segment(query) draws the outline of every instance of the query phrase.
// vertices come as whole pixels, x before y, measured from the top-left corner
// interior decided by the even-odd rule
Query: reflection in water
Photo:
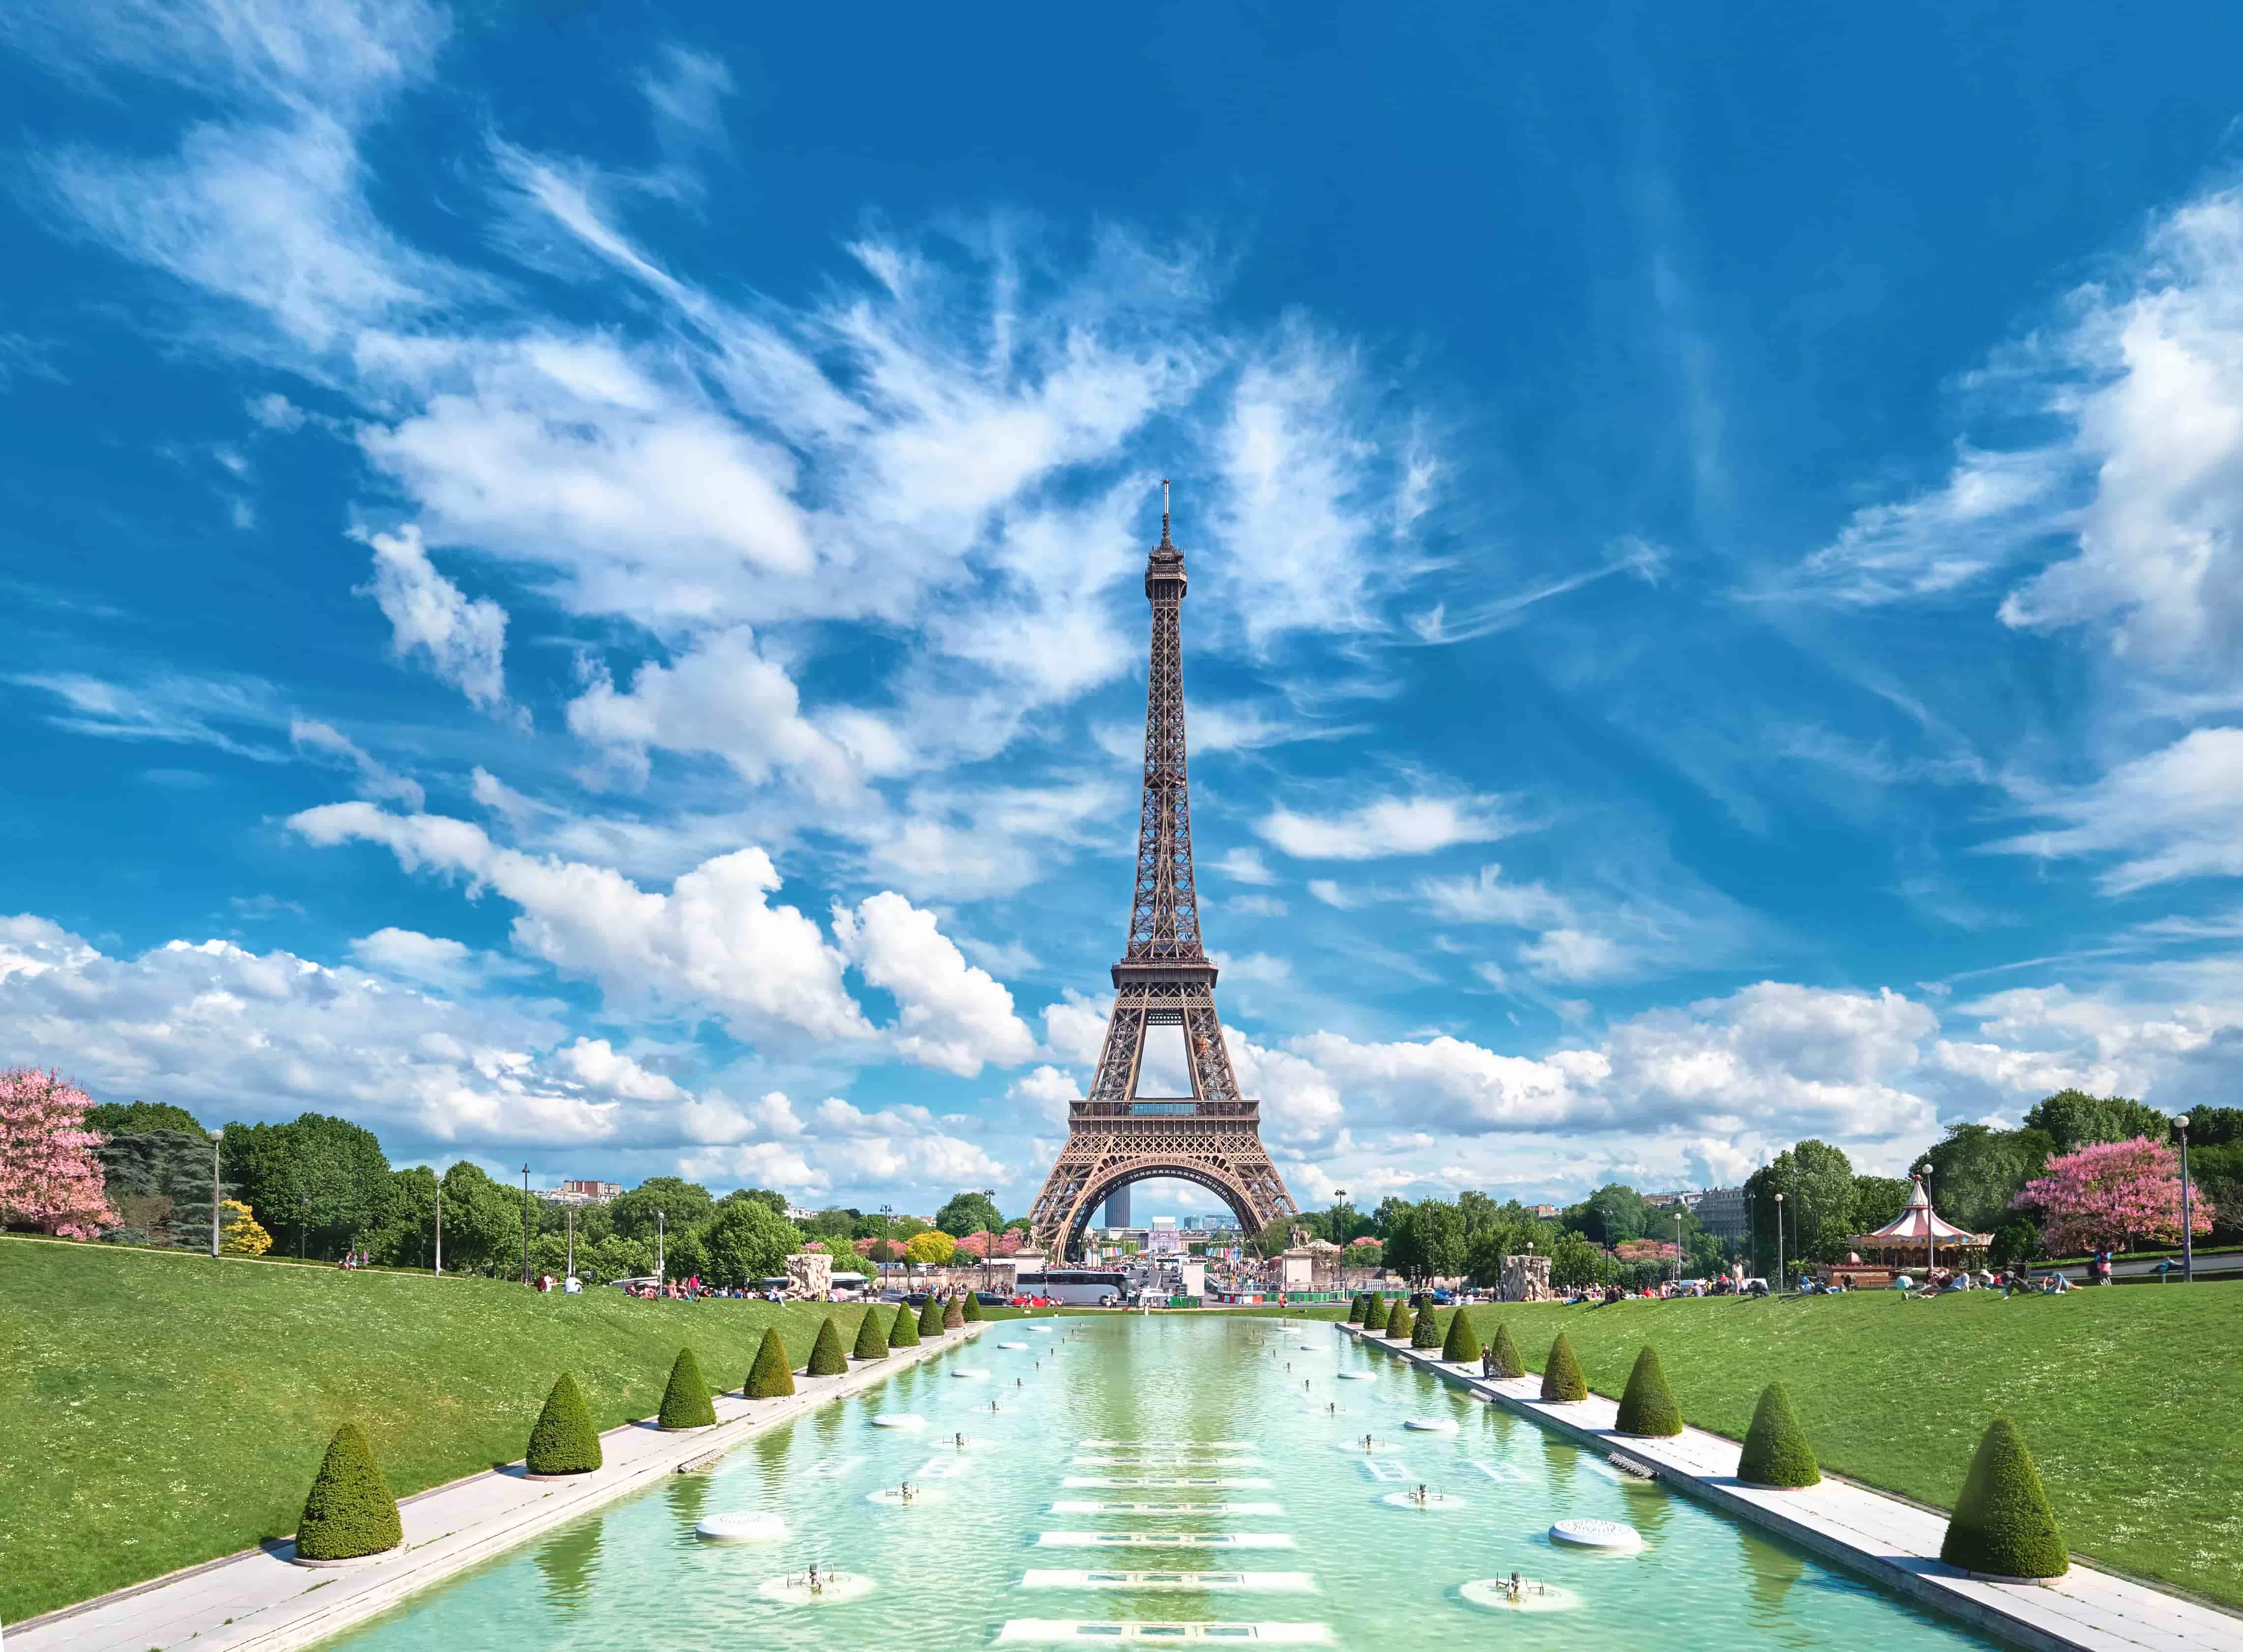
[[[1805,1573],[1807,1562],[1801,1555],[1785,1547],[1761,1538],[1749,1528],[1739,1527],[1740,1560],[1745,1572],[1753,1604],[1751,1617],[1755,1625],[1775,1629],[1788,1625],[1790,1619],[1786,1605],[1794,1586]]]
[[[1538,1430],[1541,1443],[1550,1485],[1554,1488],[1571,1490],[1578,1476],[1580,1456],[1580,1449],[1567,1443],[1556,1434]]]
[[[710,1476],[704,1473],[670,1474],[666,1482],[665,1496],[670,1510],[688,1543],[693,1541],[692,1528],[701,1517],[709,1495]]]
[[[603,1527],[602,1522],[595,1517],[564,1527],[535,1550],[534,1562],[543,1579],[545,1601],[556,1610],[572,1614],[589,1600],[596,1580]]]

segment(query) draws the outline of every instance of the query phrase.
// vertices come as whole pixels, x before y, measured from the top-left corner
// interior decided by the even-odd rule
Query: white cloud
[[[1081,1096],[1081,1089],[1074,1078],[1058,1068],[1041,1064],[1007,1086],[1007,1099],[1025,1104],[1044,1123],[1054,1127],[1063,1127],[1068,1123],[1069,1102]]]
[[[100,738],[210,746],[232,755],[266,763],[281,762],[286,755],[276,747],[241,737],[278,731],[290,721],[271,684],[254,678],[201,678],[166,674],[134,687],[78,673],[17,675],[3,680],[54,696],[64,706],[49,719],[68,732]]]
[[[1234,847],[1220,859],[1205,864],[1202,869],[1217,873],[1235,881],[1258,886],[1269,886],[1277,880],[1263,861],[1259,849],[1250,846]]]
[[[1289,907],[1283,900],[1266,895],[1249,894],[1231,897],[1222,903],[1224,910],[1252,917],[1279,918],[1288,915]]]
[[[1519,957],[1537,977],[1553,981],[1577,983],[1609,979],[1627,973],[1636,962],[1633,954],[1610,938],[1593,931],[1567,927],[1549,930],[1519,949]]]
[[[1066,997],[1046,1007],[1042,1014],[1045,1025],[1045,1047],[1059,1062],[1078,1068],[1094,1068],[1102,1051],[1108,1020],[1108,1009],[1070,990]]]
[[[391,926],[350,941],[350,954],[370,970],[404,980],[455,991],[474,985],[473,950],[457,941]]]
[[[389,814],[362,802],[324,806],[292,817],[288,825],[312,842],[331,846],[355,839],[387,846],[408,872],[424,866],[468,879],[472,888],[488,887],[522,909],[511,928],[515,946],[566,972],[595,978],[610,999],[623,1004],[657,1004],[680,1013],[704,1011],[723,1016],[743,1038],[785,1027],[822,1040],[866,1038],[872,1029],[841,981],[843,957],[797,908],[767,902],[782,881],[766,853],[752,846],[712,859],[676,880],[668,895],[643,889],[610,868],[502,849],[474,824],[441,816]]]
[[[1541,928],[1571,924],[1577,916],[1572,901],[1548,890],[1539,880],[1525,885],[1503,880],[1501,865],[1489,862],[1472,878],[1424,880],[1418,892],[1435,915],[1453,921],[1486,922],[1522,928]]]
[[[409,523],[393,534],[374,533],[367,536],[374,555],[373,596],[393,629],[393,648],[401,657],[422,651],[439,678],[460,689],[473,705],[488,711],[504,704],[503,653],[507,617],[503,609],[488,598],[468,599],[459,588],[435,570],[424,550],[420,527]]]
[[[2060,455],[2038,451],[1989,452],[1965,448],[1940,487],[1899,503],[1877,503],[1858,510],[1832,543],[1808,557],[1794,577],[1792,585],[1849,604],[1867,605],[1938,595],[1979,578],[2016,560],[2036,539],[2058,530],[2068,521],[2067,468]]]
[[[1356,909],[1368,904],[1369,896],[1343,887],[1337,880],[1327,879],[1313,879],[1307,881],[1306,887],[1310,895],[1321,904],[1340,910]]]
[[[1383,797],[1335,815],[1301,814],[1280,805],[1254,827],[1258,835],[1294,858],[1352,860],[1427,853],[1463,843],[1493,840],[1516,829],[1502,814],[1499,798],[1489,797],[1450,797],[1420,794],[1410,797]]]
[[[891,993],[901,1013],[892,1034],[895,1049],[906,1059],[972,1078],[987,1064],[1015,1066],[1033,1055],[1036,1040],[1015,1014],[1011,993],[987,972],[967,963],[957,947],[940,932],[935,917],[892,892],[866,898],[853,912],[836,903],[832,925],[839,946],[869,982]]]
[[[424,788],[409,777],[395,774],[329,724],[298,717],[291,721],[289,733],[291,743],[300,752],[311,753],[354,770],[358,776],[360,795],[374,800],[394,800],[417,813],[425,804]]]
[[[556,1052],[554,1059],[556,1065],[585,1088],[624,1101],[649,1103],[667,1103],[682,1099],[681,1088],[668,1076],[650,1070],[626,1054],[615,1050],[608,1040],[580,1037],[572,1044]]]
[[[2024,834],[1989,846],[1997,851],[2053,858],[2114,853],[2124,857],[2101,878],[2105,887],[2116,893],[2192,876],[2243,874],[2243,838],[2236,831],[2239,806],[2243,806],[2243,728],[2199,728],[2162,749],[2115,767],[2090,786],[2062,792],[2013,783],[2033,813],[2056,816],[2071,823],[2058,829]]]

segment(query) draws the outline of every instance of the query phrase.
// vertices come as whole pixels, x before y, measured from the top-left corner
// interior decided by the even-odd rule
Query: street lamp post
[[[1334,1189],[1334,1202],[1330,1223],[1333,1244],[1339,1248],[1336,1266],[1335,1281],[1338,1294],[1345,1295],[1344,1262],[1346,1240],[1340,1236],[1338,1225],[1338,1213],[1346,1198],[1346,1190]]]
[[[981,1266],[982,1282],[985,1287],[994,1284],[995,1251],[1000,1230],[990,1230],[985,1222],[985,1243]],[[994,1189],[981,1190],[983,1197],[989,1200],[991,1214],[996,1214]]]
[[[441,1277],[441,1185],[442,1177],[435,1177],[434,1269],[434,1277]]]
[[[1682,1239],[1685,1208],[1678,1205],[1675,1215],[1675,1222],[1677,1235],[1675,1244],[1675,1262],[1674,1282],[1678,1288],[1681,1278]]]
[[[1774,1196],[1775,1205],[1776,1272],[1775,1287],[1778,1295],[1782,1292],[1784,1278],[1782,1259],[1783,1251],[1782,1207],[1785,1197],[1782,1191],[1776,1191]]]
[[[212,1129],[209,1134],[212,1147],[212,1202],[211,1238],[211,1256],[216,1259],[221,1253],[220,1207],[221,1187],[220,1177],[220,1147],[224,1133],[222,1129]]]
[[[2192,1189],[2189,1167],[2187,1130],[2190,1122],[2188,1115],[2177,1116],[2172,1122],[2180,1143],[2182,1245],[2185,1283],[2192,1283]]]
[[[663,1211],[658,1209],[657,1212],[657,1286],[666,1280],[666,1272],[664,1248],[665,1218]]]
[[[522,1168],[524,1201],[522,1210],[522,1230],[524,1248],[522,1282],[526,1288],[531,1282],[530,1264],[530,1200],[529,1180],[530,1168],[526,1163]]]
[[[567,1278],[574,1279],[573,1219],[574,1209],[573,1205],[567,1208]]]
[[[1936,1229],[1934,1225],[1935,1209],[1930,1202],[1928,1185],[1926,1190],[1926,1234],[1927,1255],[1925,1284],[1928,1288],[1930,1284],[1930,1277],[1936,1265]],[[1918,1175],[1927,1184],[1932,1177],[1934,1166],[1927,1160],[1919,1168]]]

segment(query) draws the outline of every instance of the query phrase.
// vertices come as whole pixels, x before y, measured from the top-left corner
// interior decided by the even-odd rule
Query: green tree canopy
[[[290,1123],[277,1125],[231,1123],[226,1127],[223,1153],[226,1174],[282,1251],[281,1237],[300,1237],[305,1253],[330,1258],[380,1227],[387,1216],[391,1186],[391,1170],[374,1134],[347,1120],[306,1112]]]
[[[708,1258],[709,1278],[723,1285],[751,1286],[756,1280],[784,1272],[785,1258],[793,1253],[802,1241],[795,1227],[758,1199],[744,1199],[723,1204],[699,1238]]]
[[[192,1114],[175,1105],[136,1100],[127,1103],[98,1104],[88,1109],[84,1127],[113,1137],[155,1131],[173,1131],[195,1135],[207,1140],[207,1132]]]
[[[2023,1123],[2026,1129],[2042,1131],[2051,1138],[2054,1153],[2064,1154],[2093,1143],[2125,1141],[2144,1136],[2157,1143],[2170,1140],[2170,1119],[2158,1109],[2126,1097],[2097,1097],[2075,1089],[2065,1089],[2044,1098],[2027,1112]]]
[[[1810,1137],[1798,1143],[1748,1177],[1745,1187],[1754,1256],[1766,1266],[1773,1267],[1776,1251],[1776,1192],[1784,1193],[1782,1252],[1787,1267],[1794,1261],[1842,1259],[1854,1230],[1855,1177],[1850,1163],[1842,1150]]]
[[[1933,1167],[1928,1190],[1940,1215],[1973,1232],[1995,1232],[2009,1215],[2012,1201],[2028,1180],[2038,1175],[2055,1150],[2054,1138],[2043,1129],[1998,1130],[1980,1123],[1950,1124],[1944,1139],[1923,1156]]]
[[[1584,1203],[1566,1210],[1564,1222],[1596,1245],[1610,1247],[1647,1236],[1648,1210],[1639,1191],[1627,1185],[1614,1183],[1599,1189]]]
[[[608,1210],[614,1231],[626,1237],[654,1238],[657,1228],[656,1211],[661,1210],[668,1233],[673,1236],[708,1221],[716,1205],[708,1188],[673,1177],[652,1177],[610,1202]],[[783,1217],[785,1205],[782,1199],[778,1213]]]
[[[1001,1217],[993,1200],[979,1191],[960,1191],[946,1201],[937,1213],[934,1226],[957,1238],[980,1231],[1000,1232],[1003,1225]]]
[[[1463,1215],[1458,1205],[1431,1199],[1398,1212],[1386,1244],[1384,1264],[1412,1279],[1455,1277],[1465,1273],[1467,1265],[1466,1231]]]

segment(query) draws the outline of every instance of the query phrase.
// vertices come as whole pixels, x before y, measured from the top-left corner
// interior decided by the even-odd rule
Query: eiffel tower
[[[1054,1261],[1079,1253],[1090,1215],[1113,1194],[1135,1182],[1156,1177],[1189,1181],[1222,1197],[1249,1235],[1298,1210],[1258,1136],[1259,1102],[1240,1097],[1213,998],[1218,971],[1203,951],[1195,889],[1189,808],[1180,615],[1187,582],[1183,553],[1171,542],[1166,480],[1161,541],[1150,552],[1144,583],[1152,615],[1142,799],[1135,888],[1126,952],[1110,972],[1117,996],[1089,1096],[1070,1103],[1068,1139],[1030,1211],[1031,1244]],[[1182,1026],[1193,1090],[1190,1098],[1139,1098],[1138,1090],[1147,1028],[1161,1025]]]

